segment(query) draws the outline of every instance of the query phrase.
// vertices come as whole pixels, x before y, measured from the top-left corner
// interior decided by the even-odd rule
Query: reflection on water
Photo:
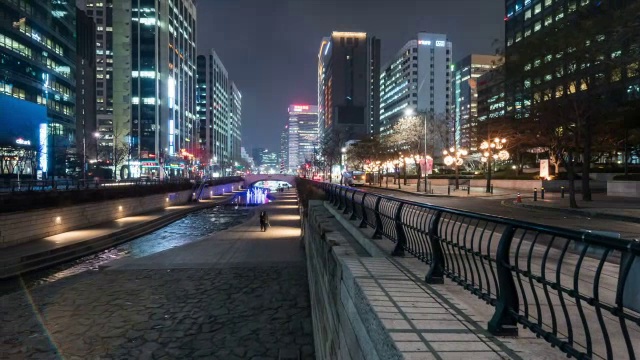
[[[223,230],[241,223],[246,219],[251,209],[245,206],[241,206],[235,205],[228,205],[212,207],[194,212],[179,220],[153,232],[130,241],[97,253],[47,269],[24,275],[23,279],[28,288],[54,281],[89,270],[95,270],[113,260],[128,257],[138,258],[192,242],[212,233]],[[0,281],[0,295],[14,291],[20,288],[18,279]],[[240,199],[243,196],[235,196]]]

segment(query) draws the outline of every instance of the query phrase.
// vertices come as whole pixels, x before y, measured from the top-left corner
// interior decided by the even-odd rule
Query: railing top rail
[[[369,194],[386,200],[400,202],[421,208],[428,209],[490,222],[522,229],[525,230],[530,230],[545,234],[569,239],[614,250],[632,253],[640,257],[640,241],[636,240],[622,239],[591,232],[589,231],[581,231],[546,225],[494,215],[474,212],[407,200],[381,194],[369,193]],[[335,184],[330,184],[336,188],[348,188],[357,192],[368,193],[366,191],[350,188],[346,186]]]

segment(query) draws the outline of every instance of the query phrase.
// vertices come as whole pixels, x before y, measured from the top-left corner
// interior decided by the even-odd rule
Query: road
[[[593,218],[554,211],[547,211],[503,205],[504,197],[493,198],[487,197],[470,198],[464,197],[428,197],[390,190],[373,188],[362,188],[364,192],[377,193],[407,200],[463,210],[511,218],[519,220],[578,230],[587,230],[610,231],[620,233],[622,238],[636,239],[640,238],[640,224],[628,222]]]

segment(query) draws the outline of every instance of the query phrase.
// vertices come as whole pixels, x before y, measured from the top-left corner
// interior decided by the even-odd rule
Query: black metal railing
[[[316,187],[324,190],[332,204],[345,213],[351,213],[352,220],[360,220],[360,226],[374,228],[373,238],[384,237],[396,243],[392,255],[402,255],[406,252],[430,265],[425,280],[431,284],[441,284],[446,277],[496,308],[493,317],[488,324],[488,330],[495,335],[517,335],[519,324],[570,356],[580,359],[604,358],[609,359],[635,359],[640,357],[640,242],[615,238],[582,231],[577,231],[408,201],[328,183],[314,183]]]

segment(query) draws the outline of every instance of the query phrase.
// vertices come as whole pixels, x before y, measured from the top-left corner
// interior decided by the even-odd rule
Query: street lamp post
[[[465,149],[457,149],[456,144],[448,150],[443,150],[444,160],[445,165],[449,166],[453,166],[455,170],[455,189],[458,190],[459,188],[459,167],[463,165],[464,161],[462,157],[468,155],[468,151]]]
[[[344,180],[345,162],[345,156],[347,149],[346,147],[342,147],[341,150],[341,155],[340,180],[340,184],[343,185]]]
[[[492,162],[499,160],[505,161],[508,160],[510,155],[508,151],[503,149],[508,139],[502,138],[496,138],[492,140],[483,141],[480,147],[483,152],[481,159],[481,161],[487,163],[487,174],[486,193],[491,193]]]

